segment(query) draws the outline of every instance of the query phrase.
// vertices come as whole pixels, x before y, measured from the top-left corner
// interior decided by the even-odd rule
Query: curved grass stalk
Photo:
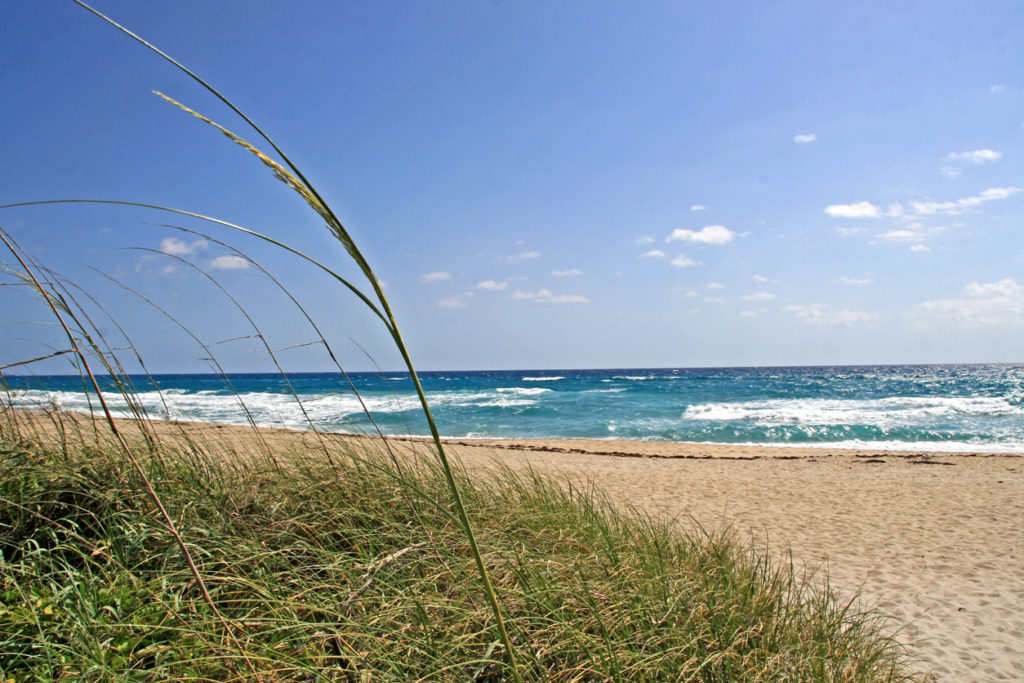
[[[234,643],[254,675],[256,670],[238,640],[233,628],[218,609],[191,552],[179,532],[173,518],[168,512],[145,470],[120,431],[107,403],[84,350],[69,326],[66,318],[71,318],[82,332],[88,348],[97,349],[88,332],[79,323],[69,304],[59,291],[48,292],[32,268],[28,265],[19,248],[4,231],[0,229],[0,239],[18,262],[27,278],[31,280],[35,289],[41,294],[47,306],[57,320],[97,397],[108,425],[120,448],[140,478],[149,497],[157,509],[168,531],[175,540],[206,603],[224,628],[228,638]],[[101,361],[106,361],[100,353]]]
[[[333,348],[313,318],[291,291],[268,270],[257,261],[234,246],[205,233],[185,227],[171,224],[152,224],[158,227],[165,227],[186,233],[208,241],[224,248],[245,259],[277,287],[290,301],[301,314],[317,336],[317,340],[310,343],[322,345],[334,365],[345,380],[360,405],[362,411],[379,437],[397,473],[403,475],[403,468],[391,444],[387,439],[354,383],[335,353]],[[289,380],[289,386],[304,415],[324,448],[329,462],[332,457],[326,447],[322,435],[306,412],[305,407]],[[370,353],[349,336],[350,340],[383,375],[383,372]],[[419,508],[411,498],[407,496],[407,501],[414,515],[420,520]],[[284,370],[277,364],[280,374],[285,375]],[[218,287],[223,288],[218,282]]]
[[[382,319],[406,366],[418,397],[434,444],[444,477],[477,568],[486,599],[494,616],[499,638],[504,646],[508,668],[513,680],[523,683],[513,646],[505,625],[503,613],[476,539],[470,519],[423,388],[382,286],[346,228],[321,195],[277,144],[254,122],[217,90],[186,67],[153,45],[80,0],[73,1],[142,44],[171,63],[220,100],[247,123],[281,158],[285,165],[275,161],[253,145],[216,123],[161,94],[157,94],[219,129],[236,143],[246,148],[270,168],[275,176],[304,198],[314,211],[322,217],[328,230],[339,241],[367,279],[379,304],[379,308],[359,289],[330,269],[317,263],[351,291]],[[268,237],[264,238],[315,263],[312,259],[295,249]]]
[[[272,361],[278,372],[284,380],[291,395],[296,401],[305,420],[316,436],[325,456],[333,468],[334,462],[319,430],[308,413],[289,377],[278,361],[277,355],[270,345],[262,331],[248,312],[234,296],[215,278],[210,273],[180,256],[162,251],[138,246],[137,250],[157,254],[174,260],[198,272],[208,280],[229,300],[245,319],[254,331],[254,335],[261,343]],[[249,262],[248,258],[242,255],[245,260]]]
[[[238,400],[240,406],[270,462],[275,468],[279,467],[276,458],[257,427],[255,420],[245,403],[241,400],[226,371],[217,359],[210,346],[199,338],[194,332],[167,311],[153,301],[142,294],[114,278],[100,271],[95,271],[114,284],[135,296],[158,312],[185,332],[207,354],[205,359],[221,378],[233,394]]]
[[[157,443],[158,439],[149,422],[145,408],[138,399],[138,392],[117,353],[118,349],[107,341],[101,327],[95,323],[76,297],[71,293],[70,288],[75,289],[92,301],[107,317],[123,335],[123,329],[93,297],[72,282],[58,275],[51,270],[35,264],[38,268],[48,276],[51,287],[58,288],[63,291],[67,300],[78,312],[74,319],[81,318],[106,350],[105,353],[98,345],[95,349],[109,375],[113,378],[129,409],[135,418],[133,422],[139,430],[151,453],[163,461]],[[125,333],[125,337],[129,345],[127,349],[119,349],[134,351],[137,359],[141,362],[141,358]]]

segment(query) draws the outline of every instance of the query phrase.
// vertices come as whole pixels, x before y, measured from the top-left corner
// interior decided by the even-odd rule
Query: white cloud
[[[793,305],[787,306],[783,309],[809,324],[821,326],[851,326],[858,323],[870,322],[878,318],[876,314],[860,311],[834,310],[824,304],[816,303],[805,306],[801,305]]]
[[[552,271],[552,275],[558,277],[564,277],[577,276],[582,275],[582,271],[578,269],[572,268],[574,269],[560,270],[556,270]]]
[[[985,325],[1002,325],[1024,322],[1024,287],[1012,279],[1006,278],[999,281],[987,283],[969,283],[964,289],[961,297],[923,302],[917,307],[922,311],[940,318],[947,319],[962,323]]]
[[[946,228],[941,226],[925,227],[919,223],[913,223],[904,228],[897,229],[877,234],[876,237],[880,240],[890,242],[902,243],[911,242],[920,242],[928,239],[946,230]]]
[[[464,292],[438,301],[437,306],[443,308],[465,308],[468,304],[468,300],[473,296],[473,292]]]
[[[807,144],[815,141],[817,138],[815,134],[798,134],[792,139],[798,144]]]
[[[990,86],[989,90],[991,94],[999,94],[1004,93],[1008,87],[1001,85],[994,84]]]
[[[655,241],[653,237],[649,236],[642,236],[635,239],[636,244],[647,244],[652,243]]]
[[[742,298],[747,301],[761,301],[772,300],[776,298],[776,294],[765,292],[756,292],[751,294],[742,296]]]
[[[946,166],[941,168],[943,174],[950,178],[956,178],[961,175],[962,171],[959,167]]]
[[[590,303],[589,299],[582,295],[557,295],[546,289],[541,289],[536,292],[525,292],[517,289],[512,295],[512,299],[529,300],[539,303],[570,304],[586,304]]]
[[[861,227],[847,228],[840,227],[835,229],[843,236],[848,237],[863,233],[867,230]]]
[[[915,244],[910,247],[911,252],[926,252],[932,250],[925,245],[921,244]]]
[[[690,206],[690,211],[696,212],[698,211],[702,211],[706,210],[706,206],[698,204],[695,204]]]
[[[680,268],[692,266],[697,265],[698,262],[688,257],[683,254],[680,254],[671,260],[670,264],[674,267]]]
[[[506,256],[506,261],[511,262],[536,259],[540,257],[540,253],[536,251],[526,251],[511,255]]]
[[[666,258],[666,253],[660,250],[650,250],[641,255],[641,258]]]
[[[724,285],[717,282],[710,282],[705,284],[705,287],[709,289],[724,289]]]
[[[687,291],[685,296],[688,298],[697,298],[701,295],[696,290],[692,289],[691,289]]]
[[[420,277],[421,282],[426,283],[431,283],[450,280],[452,276],[448,271],[437,271],[423,274]]]
[[[584,304],[589,304],[590,302],[588,298],[582,295],[554,295],[545,300],[548,302],[559,304],[573,304],[577,303]]]
[[[980,165],[986,163],[997,161],[1003,156],[1001,152],[988,149],[981,149],[959,153],[950,153],[947,159],[954,160],[965,161]]]
[[[915,241],[920,239],[923,235],[919,231],[904,229],[898,229],[878,234],[877,237],[883,240],[892,241]]]
[[[721,245],[732,241],[736,234],[722,225],[705,226],[705,227],[698,231],[679,228],[675,229],[666,239],[667,242],[679,241],[702,244]]]
[[[179,256],[183,256],[193,254],[204,249],[208,246],[208,242],[204,239],[200,239],[189,243],[187,243],[180,239],[173,237],[164,238],[160,243],[160,250],[168,254]]]
[[[1015,187],[999,187],[986,189],[978,195],[963,198],[955,201],[939,202],[912,202],[912,206],[915,212],[920,215],[932,215],[936,214],[955,215],[964,213],[986,202],[1004,199],[1021,192],[1021,188]]]
[[[1008,278],[996,282],[986,283],[971,283],[966,286],[964,292],[967,296],[974,297],[1009,297],[1024,294],[1024,287],[1017,284],[1015,280]]]
[[[725,297],[704,297],[704,301],[708,303],[724,304],[729,302],[729,299]]]
[[[234,270],[245,269],[250,266],[249,260],[241,256],[232,254],[219,256],[215,258],[210,262],[209,267],[215,270]]]
[[[758,316],[758,313],[756,311],[746,310],[741,310],[738,314],[742,317],[753,318]]]
[[[862,285],[867,284],[873,282],[873,278],[854,278],[846,276],[842,276],[839,280],[844,284],[851,285]]]
[[[768,281],[768,278],[764,276],[760,275],[754,275],[752,278],[753,281],[759,283],[763,283]]]
[[[849,218],[879,218],[881,215],[878,207],[866,201],[862,201],[854,204],[841,204],[828,206],[825,210],[829,215],[838,217]]]
[[[499,282],[492,280],[487,280],[478,283],[475,289],[489,291],[499,291],[507,289],[508,283],[503,281]]]

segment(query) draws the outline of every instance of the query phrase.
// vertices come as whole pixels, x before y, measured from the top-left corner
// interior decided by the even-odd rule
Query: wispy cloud
[[[659,250],[650,250],[641,255],[641,258],[655,258],[662,259],[667,257],[666,252]]]
[[[815,134],[798,134],[792,139],[798,144],[807,144],[816,141],[817,137]]]
[[[582,271],[578,269],[572,268],[574,269],[560,270],[554,270],[551,274],[556,277],[566,277],[577,276],[582,275]]]
[[[690,205],[690,211],[694,212],[706,210],[706,206],[700,204]]]
[[[1001,94],[1007,91],[1007,87],[1002,85],[994,84],[990,86],[989,90],[991,94]]]
[[[910,251],[915,252],[926,252],[931,250],[929,247],[923,244],[915,244],[910,247]]]
[[[749,294],[742,297],[744,301],[761,301],[774,300],[777,296],[775,294],[766,292],[756,292]]]
[[[933,226],[927,227],[919,223],[913,223],[903,228],[896,229],[877,234],[877,239],[886,242],[895,242],[899,243],[914,242],[922,242],[943,232],[947,229],[942,226]]]
[[[437,306],[443,308],[464,308],[468,305],[469,299],[473,296],[473,292],[464,292],[438,301]]]
[[[448,271],[436,271],[434,272],[425,273],[420,276],[421,283],[431,283],[450,280],[452,276]]]
[[[219,256],[211,260],[209,264],[209,268],[215,270],[236,270],[245,269],[250,267],[250,261],[242,256],[232,254]]]
[[[962,174],[962,170],[959,167],[945,166],[941,168],[941,172],[945,175],[950,178],[956,178]]]
[[[808,305],[794,305],[786,306],[783,310],[792,314],[805,323],[818,326],[852,326],[859,323],[871,322],[878,318],[877,314],[861,311],[836,310],[824,304],[815,303]]]
[[[536,251],[525,251],[519,253],[506,256],[505,260],[509,262],[513,262],[536,259],[540,257],[540,253]]]
[[[164,238],[160,243],[160,250],[168,254],[179,256],[191,255],[207,248],[208,243],[205,239],[201,239],[188,243],[180,239],[173,237]]]
[[[478,283],[475,289],[487,291],[501,291],[507,289],[508,283],[504,281],[500,282],[492,280],[487,280]]]
[[[705,288],[719,290],[724,289],[724,285],[720,283],[716,282],[710,282],[705,284]]]
[[[1024,287],[1009,277],[998,281],[986,283],[971,283],[965,286],[961,296],[952,298],[928,301],[919,304],[918,309],[923,312],[942,319],[947,319],[962,323],[984,325],[1002,325],[1024,322]]]
[[[671,260],[670,263],[673,267],[682,268],[697,265],[698,262],[688,257],[683,254],[680,254]]]
[[[675,229],[666,239],[667,243],[676,241],[700,244],[719,245],[725,244],[731,241],[735,238],[735,233],[731,231],[723,225],[710,225],[705,227],[698,231],[679,228]]]
[[[838,278],[841,283],[849,285],[864,285],[873,282],[873,278],[856,278],[845,276]]]
[[[950,153],[947,158],[951,160],[964,161],[980,165],[997,161],[1002,158],[1002,153],[989,149],[982,149],[978,150],[970,151],[959,153]]]
[[[986,189],[978,195],[959,199],[955,201],[937,202],[912,202],[912,208],[918,215],[932,215],[936,214],[955,215],[964,213],[984,203],[1005,199],[1022,191],[1019,187],[998,187]]]
[[[638,244],[649,244],[655,241],[653,237],[649,236],[636,237],[635,242]]]
[[[755,274],[752,278],[753,281],[759,283],[764,283],[768,281],[768,278],[764,276]]]
[[[531,300],[537,303],[570,304],[586,304],[590,303],[589,299],[582,295],[553,294],[549,289],[541,289],[535,292],[526,292],[519,290],[514,291],[512,295],[512,299]]]
[[[877,218],[881,217],[879,207],[866,201],[856,203],[831,205],[825,208],[825,212],[832,216],[846,218]]]

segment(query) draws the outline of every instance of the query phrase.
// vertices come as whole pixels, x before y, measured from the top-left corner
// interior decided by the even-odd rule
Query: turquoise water
[[[721,443],[966,451],[1024,451],[1024,364],[989,365],[635,369],[461,372],[425,372],[422,379],[443,436],[472,438],[610,438]],[[309,428],[307,416],[323,431],[370,432],[371,426],[354,391],[344,377],[335,373],[306,373],[288,377],[305,410],[305,416],[286,382],[280,375],[158,375],[152,379],[134,377],[138,402],[155,418],[247,424],[241,401],[259,425]],[[424,435],[427,431],[407,374],[352,373],[349,377],[384,434]],[[25,405],[55,405],[68,410],[89,411],[90,404],[78,377],[7,377],[14,402]],[[125,413],[124,402],[114,395],[111,400]]]

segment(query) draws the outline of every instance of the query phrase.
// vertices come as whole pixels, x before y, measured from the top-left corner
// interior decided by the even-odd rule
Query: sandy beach
[[[897,637],[906,643],[938,681],[1024,681],[1024,455],[940,454],[606,441],[506,441],[481,443],[453,441],[453,450],[471,470],[491,460],[595,479],[615,498],[655,515],[714,528],[727,523],[756,544],[780,554],[791,551],[796,565],[827,573],[832,586],[848,598],[858,594],[862,605],[876,607],[903,626]]]
[[[686,527],[696,522],[709,529],[729,525],[756,545],[785,558],[790,551],[795,565],[827,576],[839,594],[891,616],[899,637],[937,681],[1024,681],[1024,454],[954,454],[703,445],[656,442],[565,440],[450,440],[450,451],[472,472],[502,464],[515,468],[531,467],[561,476],[594,480],[616,500]],[[252,429],[219,425],[162,423],[162,434],[196,433],[207,445],[253,440]],[[312,434],[277,430],[260,430],[270,448],[320,447]],[[400,448],[425,447],[419,441],[401,440]]]

